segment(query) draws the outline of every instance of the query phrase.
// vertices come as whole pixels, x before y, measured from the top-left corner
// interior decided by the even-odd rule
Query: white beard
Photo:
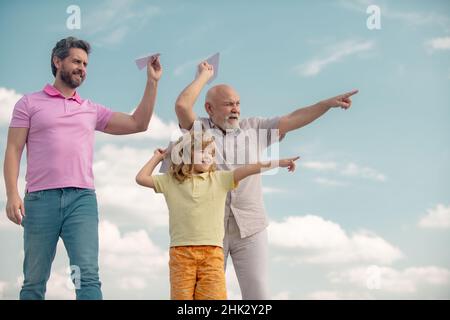
[[[232,124],[228,122],[228,119],[225,119],[224,123],[223,121],[223,129],[226,130],[233,130],[240,129],[239,122],[239,120],[234,121]]]

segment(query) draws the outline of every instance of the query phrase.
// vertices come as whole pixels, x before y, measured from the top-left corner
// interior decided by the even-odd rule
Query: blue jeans
[[[50,276],[51,266],[54,259],[58,240],[62,238],[70,260],[71,270],[73,270],[72,279],[75,286],[77,299],[89,300],[102,299],[101,286],[98,273],[98,213],[96,195],[94,190],[77,188],[59,188],[27,193],[24,198],[25,214],[22,224],[24,228],[24,249],[25,257],[23,266],[24,282],[20,294],[20,299],[45,299],[46,285]]]

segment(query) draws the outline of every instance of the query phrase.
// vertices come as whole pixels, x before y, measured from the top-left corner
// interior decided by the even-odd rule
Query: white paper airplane
[[[140,57],[135,60],[135,62],[139,70],[141,70],[145,67],[147,66],[149,60],[150,60],[154,57],[159,57],[160,55],[160,53],[154,53],[156,54],[152,54]]]
[[[209,84],[217,77],[219,69],[219,63],[220,53],[218,52],[210,57],[206,60],[209,64],[213,66],[214,73],[207,83],[208,84]],[[198,69],[197,71],[196,78],[198,75]]]

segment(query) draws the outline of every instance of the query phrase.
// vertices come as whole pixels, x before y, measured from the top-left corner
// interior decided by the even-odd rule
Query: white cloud
[[[341,170],[341,174],[348,176],[359,177],[376,181],[383,182],[387,180],[386,176],[383,174],[372,168],[368,167],[362,167],[352,162],[348,164]]]
[[[300,256],[297,260],[301,263],[322,264],[335,263],[371,262],[383,264],[389,264],[403,257],[403,255],[400,250],[379,236],[369,231],[361,231],[355,232],[350,235],[338,224],[313,215],[308,215],[304,216],[293,216],[285,218],[282,222],[271,221],[269,228],[269,241],[273,245],[290,249],[296,249]]]
[[[434,38],[429,40],[425,42],[425,46],[426,46],[429,52],[432,52],[440,50],[450,50],[450,37],[442,37],[440,38]]]
[[[346,186],[347,184],[341,181],[326,178],[320,177],[318,177],[314,179],[315,182],[321,185],[334,187],[339,186]]]
[[[169,257],[167,249],[160,247],[154,243],[147,232],[143,229],[126,232],[121,232],[119,226],[109,221],[104,220],[99,223],[100,261],[99,265],[105,299],[116,298],[121,298],[148,299],[149,296],[155,299],[167,299],[169,290],[168,283],[169,283],[168,268]],[[116,294],[118,290],[121,294]]]
[[[301,162],[301,166],[306,168],[320,171],[335,170],[337,167],[337,163],[335,162],[330,162],[312,161]]]
[[[0,281],[0,299],[3,299],[4,295],[4,292],[8,286],[8,283],[6,282]]]
[[[128,32],[129,28],[126,26],[120,26],[113,30],[102,38],[100,43],[102,44],[109,45],[113,45],[119,43],[124,39]]]
[[[119,287],[124,290],[142,290],[148,287],[149,283],[143,279],[139,277],[133,276],[129,276],[119,279]]]
[[[20,226],[17,225],[8,219],[6,213],[2,213],[0,217],[0,230],[15,230],[13,229],[19,230]]]
[[[427,266],[425,267],[412,267],[401,270],[388,267],[376,267],[377,272],[376,277],[377,284],[376,291],[408,294],[417,292],[420,286],[448,286],[450,283],[450,271],[444,268],[433,266]],[[365,267],[358,267],[348,270],[340,272],[333,272],[328,275],[331,282],[337,284],[341,283],[354,285],[361,288],[369,289],[374,276],[373,271],[373,266],[369,268]]]
[[[419,227],[426,228],[437,228],[446,229],[450,228],[450,206],[446,206],[442,204],[438,204],[435,208],[427,210],[427,215],[420,219],[419,224],[418,222]]]
[[[125,233],[122,235],[117,225],[103,219],[99,225],[100,261],[101,268],[111,273],[115,273],[117,279],[122,279],[120,285],[124,288],[145,288],[147,284],[143,281],[151,277],[157,277],[159,271],[161,271],[168,266],[168,252],[163,250],[153,243],[145,230],[134,231]]]
[[[364,166],[359,165],[353,162],[345,164],[339,164],[335,162],[331,161],[326,162],[320,161],[309,161],[301,164],[304,168],[322,172],[338,172],[342,175],[350,177],[354,177],[372,180],[374,181],[383,182],[387,180],[387,178],[385,175],[370,167]],[[317,177],[314,181],[319,184],[327,186],[343,186],[347,183],[333,179],[325,177]]]
[[[279,292],[272,296],[271,300],[288,300],[290,297],[290,292],[288,291],[283,291]]]
[[[9,220],[6,214],[6,211],[3,211],[3,214],[0,214],[0,230],[20,230],[21,227]],[[0,184],[0,204],[3,204],[4,208],[6,208],[6,204],[7,200],[6,195],[6,190],[5,185],[3,181],[1,181]],[[18,189],[21,194],[25,187],[24,170],[21,170],[20,173],[18,180]],[[3,164],[1,161],[0,163]]]
[[[105,142],[114,143],[114,144],[135,142],[136,143],[141,142],[145,142],[150,140],[154,140],[161,141],[159,147],[166,147],[170,141],[174,141],[175,140],[182,135],[181,131],[176,123],[172,121],[166,123],[162,120],[154,113],[151,118],[148,129],[144,132],[128,135],[112,135],[99,132],[96,133],[96,141],[101,142]]]
[[[145,134],[148,138],[156,140],[175,140],[182,135],[181,131],[177,123],[170,121],[169,123],[165,123],[154,113],[150,122],[149,127],[146,133],[133,135],[133,138],[139,139],[142,138],[146,139]]]
[[[239,284],[235,271],[233,264],[231,263],[231,259],[232,258],[228,257],[226,269],[226,280],[227,296],[228,300],[242,300],[242,296],[240,290]]]
[[[0,126],[8,126],[10,122],[14,106],[17,102],[23,95],[19,93],[18,93],[13,89],[9,89],[2,87],[0,87]]]
[[[47,290],[45,296],[46,300],[73,300],[76,298],[75,289],[70,277],[69,267],[65,268],[59,268],[57,269],[53,268],[48,282],[47,283]],[[16,283],[10,283],[6,286],[9,292],[9,299],[16,299],[18,296],[23,283],[23,275],[17,276]],[[63,249],[58,243],[57,257]]]
[[[415,25],[415,26],[435,24],[445,27],[448,27],[449,22],[448,17],[432,12],[428,13],[410,12],[405,12],[388,10],[384,10],[384,15],[388,18],[401,21],[410,25]]]
[[[69,268],[57,270],[53,270],[47,285],[46,299],[51,300],[74,300],[76,296],[75,293],[75,288],[71,280],[69,272]]]
[[[154,148],[143,149],[139,149],[127,146],[121,147],[111,144],[106,144],[101,149],[96,151],[95,160],[93,167],[96,183],[96,191],[99,199],[100,213],[104,215],[111,213],[113,211],[117,213],[117,218],[122,218],[126,220],[130,220],[137,219],[136,222],[140,221],[146,223],[147,228],[162,226],[168,225],[168,209],[163,195],[155,193],[152,189],[142,187],[136,184],[135,179],[136,174],[141,168],[152,156]],[[154,171],[157,173],[159,168]]]
[[[303,64],[294,67],[294,70],[298,72],[299,75],[306,77],[314,76],[320,73],[324,68],[333,63],[336,63],[349,56],[353,55],[373,49],[375,43],[371,41],[363,41],[347,40],[327,51],[331,53],[327,56],[321,57],[316,57],[309,61]]]
[[[332,290],[321,290],[319,291],[315,291],[311,293],[309,293],[306,297],[307,299],[316,300],[366,300],[373,299],[371,296],[366,293],[351,292]]]
[[[324,290],[322,291],[316,291],[309,294],[307,296],[308,299],[317,300],[340,300],[339,292],[338,291],[334,291],[328,290],[329,291]]]

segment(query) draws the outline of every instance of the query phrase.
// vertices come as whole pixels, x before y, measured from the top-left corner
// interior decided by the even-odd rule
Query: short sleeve
[[[152,175],[152,177],[154,184],[155,188],[154,189],[156,193],[164,193],[166,192],[168,183],[170,178],[168,174],[164,174],[160,175]]]
[[[248,120],[251,127],[256,129],[260,129],[267,130],[267,142],[268,142],[267,146],[269,146],[274,143],[276,143],[282,140],[285,136],[285,134],[284,134],[280,136],[278,135],[278,131],[273,131],[275,130],[279,130],[279,122],[281,117],[263,118],[257,117],[253,117],[255,118],[249,118]]]
[[[216,176],[221,186],[227,191],[229,191],[235,189],[238,185],[238,183],[235,183],[234,179],[234,175],[233,171],[229,170],[225,170],[221,171],[216,171]]]
[[[257,124],[258,129],[278,129],[280,117],[265,118],[261,118],[257,117],[259,118],[254,118]]]
[[[28,100],[26,96],[23,96],[15,105],[13,111],[10,127],[30,128],[30,117],[28,105]]]
[[[113,114],[113,111],[106,107],[100,104],[95,104],[96,109],[97,113],[96,130],[99,131],[104,131],[104,130],[107,125]]]

